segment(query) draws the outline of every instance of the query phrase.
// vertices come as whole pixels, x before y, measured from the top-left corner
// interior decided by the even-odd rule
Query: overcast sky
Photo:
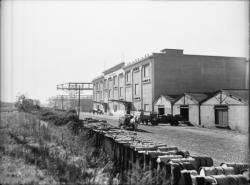
[[[164,48],[184,49],[185,54],[215,55],[248,57],[248,1],[213,1],[209,2],[191,1],[159,1],[155,2],[149,1],[93,1],[39,1],[17,0],[13,2],[5,0],[2,3],[1,19],[2,23],[1,30],[2,37],[1,64],[1,99],[5,101],[13,101],[18,93],[24,93],[33,98],[38,98],[44,103],[48,97],[63,93],[55,89],[57,84],[69,82],[89,82],[104,70],[122,61],[129,62],[153,52],[158,52]]]

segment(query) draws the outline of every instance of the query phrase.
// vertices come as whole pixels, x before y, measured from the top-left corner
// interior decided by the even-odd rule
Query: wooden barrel
[[[177,185],[193,185],[190,172],[185,170],[184,172],[182,169],[181,174],[181,176],[179,182],[179,184]]]
[[[160,162],[167,163],[172,159],[178,158],[182,158],[182,156],[180,155],[163,155],[165,156],[160,156],[157,158],[157,162],[160,163]]]
[[[191,157],[186,157],[188,158],[183,158],[173,159],[170,161],[177,162],[191,162],[189,163],[195,162],[195,159]]]
[[[200,175],[203,176],[219,175],[223,175],[222,174],[226,175],[235,174],[234,169],[233,167],[225,167],[219,166],[221,167],[217,167],[211,166],[213,167],[201,167],[199,171]]]
[[[217,182],[215,178],[211,176],[205,176],[204,178],[205,184],[217,185]]]
[[[242,175],[238,174],[239,175],[216,175],[212,176],[216,181],[217,185],[248,185],[247,179]]]
[[[158,156],[169,155],[174,155],[177,153],[173,152],[169,152],[155,151],[146,151],[145,153],[146,155],[150,155],[152,159],[153,158],[157,158]]]
[[[211,157],[203,156],[189,156],[195,159],[195,165],[194,165],[197,171],[202,167],[208,167],[213,166],[213,159]]]
[[[191,154],[187,151],[177,151],[176,153],[177,155],[181,155],[185,158],[189,157],[190,155]]]
[[[171,185],[179,185],[179,183],[181,179],[181,172],[182,168],[179,164],[175,163],[172,163],[171,166]]]
[[[205,185],[205,178],[201,176],[196,176],[195,179],[195,185]]]
[[[245,163],[222,163],[221,166],[232,167],[234,168],[235,174],[242,174],[242,172],[249,169],[250,165]]]
[[[195,159],[190,157],[186,158],[183,158],[171,159],[171,162],[180,164],[182,167],[182,169],[192,170],[196,170],[195,165]]]
[[[199,173],[195,170],[189,170],[185,169],[181,171],[181,172],[185,173],[183,172],[187,172],[191,174],[189,175],[197,176],[198,174]]]
[[[170,161],[167,166],[169,165],[171,170],[170,172],[171,176],[171,184],[182,185],[192,185],[191,174],[193,175],[197,175],[197,171],[192,169],[194,168],[193,167],[190,163],[185,162],[175,163],[171,161]],[[192,167],[188,167],[188,165],[191,165]]]
[[[177,166],[178,165],[179,166],[181,170],[195,170],[194,166],[189,162],[174,162],[170,161],[169,163],[170,165],[174,165]]]

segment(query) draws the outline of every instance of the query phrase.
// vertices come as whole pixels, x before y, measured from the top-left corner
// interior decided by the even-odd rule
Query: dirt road
[[[225,162],[232,162],[237,163],[244,162],[244,163],[248,162],[248,135],[228,130],[216,129],[211,129],[194,127],[180,126],[176,127],[165,124],[161,124],[157,126],[151,126],[139,125],[139,131],[136,133],[140,136],[148,137],[156,141],[165,143],[170,146],[176,146],[180,149],[184,150],[188,150],[191,154],[204,155],[212,157],[216,165],[220,165],[220,163]],[[109,124],[116,126],[118,125],[117,117],[105,116],[100,116],[96,116],[101,119],[107,119]],[[80,118],[83,118],[91,115],[82,114]]]

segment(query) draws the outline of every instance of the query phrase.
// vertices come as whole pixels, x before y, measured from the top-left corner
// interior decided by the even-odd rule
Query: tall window
[[[112,87],[112,79],[110,78],[108,82],[108,88],[111,89]]]
[[[123,97],[123,93],[124,95],[123,91],[123,87],[120,87],[120,97]]]
[[[116,86],[117,84],[117,76],[114,76],[113,79],[113,85]]]
[[[149,104],[144,104],[144,111],[149,111]]]
[[[103,81],[101,81],[100,84],[100,90],[104,89],[103,88]]]
[[[108,90],[108,98],[111,98],[111,90]]]
[[[107,81],[108,80],[104,80],[104,90],[107,86],[107,83],[106,85]]]
[[[146,64],[143,68],[143,77],[149,77],[149,63],[147,66]]]
[[[117,112],[117,105],[114,105],[114,112]]]
[[[126,72],[126,82],[131,82],[131,71],[127,71],[129,72]]]
[[[135,84],[134,87],[134,93],[135,95],[139,95],[139,84]]]

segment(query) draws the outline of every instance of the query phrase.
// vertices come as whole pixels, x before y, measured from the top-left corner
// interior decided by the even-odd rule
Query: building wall
[[[178,101],[174,103],[173,108],[173,115],[180,114],[180,106],[183,105],[188,105],[189,113],[189,122],[193,124],[194,125],[199,125],[199,106],[198,102],[192,99],[191,98],[190,96],[186,95],[184,96],[182,96]],[[184,99],[185,97],[185,101]]]
[[[118,88],[117,88],[113,90],[113,95],[114,93],[113,98],[114,99],[118,100],[119,99],[118,92]]]
[[[120,73],[122,74],[119,74],[118,79],[118,87],[119,85],[118,93],[119,99],[125,100],[125,84],[124,77],[124,73]]]
[[[237,130],[243,133],[248,133],[249,119],[249,106],[243,105],[240,105],[236,106],[229,106],[229,127],[233,130]]]
[[[220,94],[217,94],[217,95],[211,98],[202,104],[200,110],[201,108],[201,125],[205,127],[214,127],[215,125],[215,106],[218,105],[223,105],[228,106],[228,121],[229,127],[233,130],[237,130],[241,132],[248,132],[248,127],[249,123],[248,118],[249,116],[248,111],[249,107],[245,104],[236,100],[236,99],[226,96],[228,95],[222,94],[221,100],[225,100],[221,103],[220,102]]]
[[[111,70],[109,69],[108,71],[104,72],[104,75],[103,84],[106,79],[106,84],[105,89],[103,86],[103,102],[108,104],[107,110],[108,114],[116,115],[117,114],[122,114],[120,113],[124,111],[121,109],[121,110],[119,109],[123,106],[120,106],[118,102],[111,101],[114,100],[120,100],[121,98],[125,98],[124,80],[124,72],[122,68],[117,68],[117,67]],[[120,97],[120,87],[123,87],[123,95],[124,97]],[[115,84],[114,82],[115,80]]]
[[[140,61],[142,62],[135,63],[135,64],[125,68],[125,75],[129,70],[131,73],[131,80],[128,84],[125,79],[126,89],[125,95],[126,97],[126,101],[130,101],[133,105],[134,111],[137,111],[141,109],[145,110],[145,106],[148,110],[148,111],[152,111],[153,109],[153,94],[152,96],[153,91],[153,87],[152,82],[153,84],[152,65],[152,61],[151,59],[148,59],[144,60]],[[144,78],[144,66],[146,66],[149,65],[148,72],[148,76]],[[135,94],[135,86],[137,83],[137,94]],[[126,75],[125,78],[126,80]]]
[[[197,104],[190,104],[189,107],[189,122],[193,124],[194,125],[199,125],[199,105]]]
[[[133,101],[132,96],[132,85],[128,86],[126,86],[125,89],[125,99],[126,101],[131,102]]]
[[[214,105],[201,105],[200,107],[201,121],[201,125],[208,128],[216,126],[215,125],[215,114]]]
[[[143,102],[143,108],[144,110],[145,104],[148,104],[149,106],[149,111],[153,111],[153,102],[152,104],[153,100],[152,102],[153,97],[152,92],[152,82],[148,82],[150,83],[143,83],[143,96],[142,94]]]
[[[246,70],[245,70],[247,63],[244,58],[228,57],[205,56],[191,55],[170,55],[158,53],[154,54],[155,76],[155,87],[154,98],[159,96],[162,94],[180,94],[186,92],[192,91],[201,92],[210,92],[215,91],[219,89],[240,89],[245,88],[246,74]]]

